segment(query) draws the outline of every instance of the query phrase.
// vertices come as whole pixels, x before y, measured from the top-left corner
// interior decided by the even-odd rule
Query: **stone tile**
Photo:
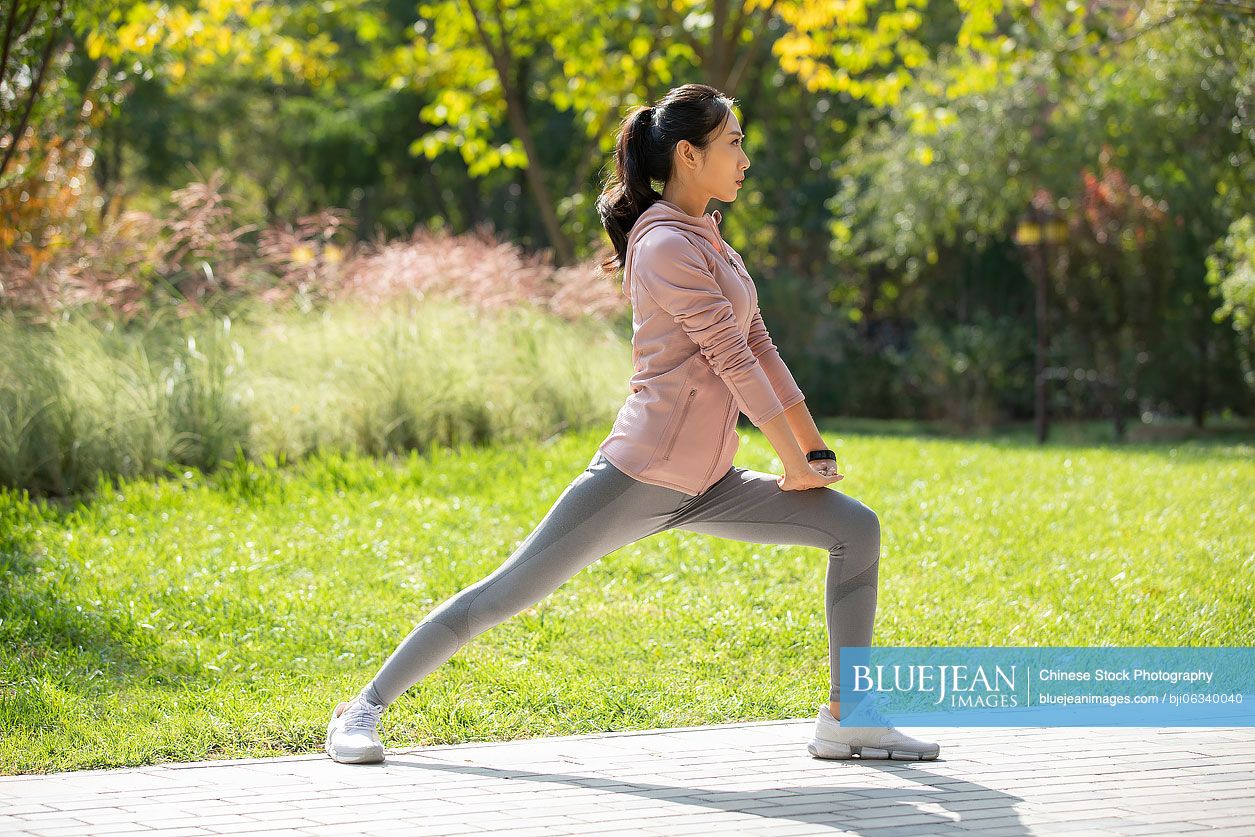
[[[259,833],[270,832],[279,830],[293,832],[300,831],[307,827],[313,827],[321,825],[312,820],[296,817],[289,817],[284,819],[262,820],[252,823],[250,828],[242,829],[248,833]],[[208,826],[209,830],[221,833],[233,833],[237,830],[233,824],[225,828],[221,826]]]
[[[974,834],[1161,834],[1239,830],[1255,813],[1255,730],[1244,728],[1180,732],[1155,729],[931,729],[916,731],[942,743],[943,758],[933,762],[841,761],[815,759],[805,752],[814,718],[794,720],[397,749],[380,765],[338,765],[321,753],[264,760],[247,759],[39,776],[0,777],[0,833],[107,834],[161,829],[162,835],[262,832],[316,834],[607,834],[624,828],[635,834],[881,835]],[[1078,754],[1074,743],[1083,735],[1088,750]]]
[[[63,815],[55,815],[32,819],[28,817],[19,817],[14,824],[15,829],[31,831],[71,827],[84,827],[90,824],[87,820]]]

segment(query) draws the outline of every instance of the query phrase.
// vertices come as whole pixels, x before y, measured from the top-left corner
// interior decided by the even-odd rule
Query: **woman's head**
[[[672,89],[657,104],[636,109],[621,122],[615,150],[615,169],[597,201],[598,214],[611,239],[616,252],[601,265],[607,272],[623,266],[628,234],[642,213],[663,195],[653,188],[654,181],[694,199],[693,204],[703,206],[711,197],[730,203],[735,197],[750,161],[742,149],[741,126],[732,111],[735,100],[706,84],[686,84]]]

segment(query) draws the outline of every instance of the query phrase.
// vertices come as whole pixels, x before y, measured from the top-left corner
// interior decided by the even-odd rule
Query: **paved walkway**
[[[390,750],[381,765],[338,765],[322,754],[258,760],[216,761],[35,776],[0,777],[0,834],[62,835],[160,832],[166,835],[241,833],[458,835],[491,832],[515,835],[611,834],[890,835],[1164,834],[1196,832],[1255,835],[1255,729],[903,728],[942,744],[941,759],[927,762],[825,761],[806,754],[813,719],[794,720]]]

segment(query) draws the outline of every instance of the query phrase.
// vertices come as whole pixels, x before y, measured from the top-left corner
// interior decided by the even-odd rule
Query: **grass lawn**
[[[318,752],[331,706],[357,691],[428,610],[501,564],[587,463],[604,433],[565,434],[549,444],[467,448],[388,460],[321,455],[282,470],[240,464],[214,473],[106,486],[86,504],[57,509],[0,492],[0,774]],[[965,441],[844,420],[825,424],[846,478],[835,486],[877,510],[884,530],[877,645],[1255,645],[1255,446],[1250,437],[1115,446],[1064,437],[1039,449],[1024,432]],[[591,565],[538,605],[478,637],[385,712],[381,731],[388,747],[809,716],[827,699],[827,645],[822,606],[825,553],[815,548],[748,544],[672,530],[623,548]],[[754,429],[744,429],[737,465],[775,472],[771,447]]]

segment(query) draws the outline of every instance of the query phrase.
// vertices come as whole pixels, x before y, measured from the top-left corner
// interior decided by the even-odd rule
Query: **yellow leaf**
[[[104,40],[96,30],[88,33],[86,40],[87,55],[94,60],[100,58],[103,53],[104,45]]]
[[[381,33],[380,27],[377,19],[372,16],[365,16],[358,22],[357,32],[358,38],[367,43],[375,41]]]
[[[502,159],[503,164],[508,167],[521,169],[526,167],[528,163],[527,155],[521,147],[513,145],[502,146],[504,152]]]

